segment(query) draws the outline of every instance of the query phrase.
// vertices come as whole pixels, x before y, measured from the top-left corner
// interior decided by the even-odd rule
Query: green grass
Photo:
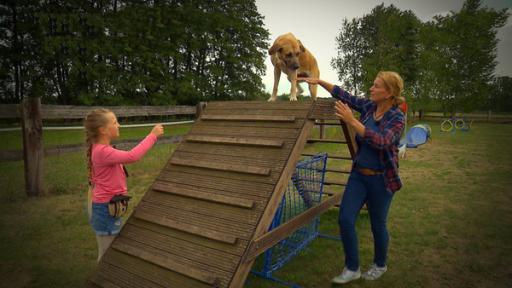
[[[433,140],[417,149],[409,149],[406,157],[400,164],[404,187],[394,197],[388,221],[390,240],[388,272],[376,282],[357,281],[345,286],[350,287],[509,287],[512,276],[512,195],[509,188],[512,184],[512,154],[509,147],[512,142],[512,125],[486,124],[475,123],[471,132],[440,133],[438,122],[431,122]],[[29,200],[24,196],[23,162],[0,162],[0,182],[3,188],[0,193],[2,217],[0,217],[0,278],[11,287],[81,287],[96,265],[96,245],[93,233],[87,222],[85,208],[86,174],[82,152],[44,158],[44,196]],[[330,279],[340,273],[343,267],[343,252],[340,242],[319,238],[306,250],[275,274],[278,278],[298,283],[305,287],[331,287]],[[143,160],[130,166],[129,188],[136,204],[173,152],[175,145],[156,145]],[[373,254],[373,245],[368,215],[363,210],[357,223],[362,266],[370,264]],[[338,234],[337,209],[332,209],[322,216],[322,231],[334,235]],[[250,275],[246,287],[281,287],[271,282]],[[322,150],[338,154],[346,153],[344,148],[323,143]],[[330,129],[327,136],[336,137],[335,130]],[[148,127],[135,137],[141,137],[148,131]],[[305,149],[312,151],[318,149],[310,145]],[[79,143],[81,136],[77,134],[74,139]],[[56,141],[50,136],[47,141]]]

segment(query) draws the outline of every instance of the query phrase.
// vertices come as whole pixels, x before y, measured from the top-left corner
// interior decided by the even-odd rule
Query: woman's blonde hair
[[[92,145],[97,142],[99,135],[99,128],[107,125],[109,121],[109,117],[106,116],[109,114],[113,114],[112,110],[101,108],[90,111],[87,115],[84,120],[84,124],[86,136],[86,142],[87,148],[86,152],[88,173],[88,179],[91,184],[92,178],[92,158],[91,160],[92,152]]]
[[[405,102],[405,98],[401,95],[404,89],[404,83],[402,77],[398,73],[391,71],[381,71],[377,74],[377,78],[382,79],[387,90],[391,93],[393,97],[393,101],[394,105],[399,105]]]

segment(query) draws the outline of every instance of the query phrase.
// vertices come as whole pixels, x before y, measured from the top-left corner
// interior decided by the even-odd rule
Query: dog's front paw
[[[296,97],[292,97],[288,100],[293,101],[297,101],[297,98]]]
[[[274,102],[277,100],[275,99],[277,98],[271,97],[266,101],[270,102]]]

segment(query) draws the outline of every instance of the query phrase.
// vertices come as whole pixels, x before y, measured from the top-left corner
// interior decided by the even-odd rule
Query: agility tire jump
[[[326,193],[320,202],[273,230],[268,230],[278,209],[286,189],[317,119],[339,120],[334,118],[334,101],[318,100],[314,102],[210,102],[143,197],[110,247],[106,252],[87,283],[89,287],[171,287],[190,288],[213,287],[243,287],[256,257],[331,207],[340,203],[341,193]],[[354,152],[353,141],[353,132],[341,123],[352,156]]]

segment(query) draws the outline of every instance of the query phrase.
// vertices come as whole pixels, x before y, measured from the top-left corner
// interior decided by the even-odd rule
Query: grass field
[[[355,281],[346,287],[510,287],[512,279],[512,153],[509,146],[512,141],[512,125],[486,124],[475,123],[471,132],[439,133],[439,123],[430,123],[433,129],[433,140],[417,149],[408,149],[407,158],[400,162],[404,188],[395,195],[389,215],[390,247],[387,273],[376,282]],[[95,268],[96,245],[93,233],[86,220],[86,172],[83,153],[70,153],[46,158],[44,164],[44,195],[35,199],[27,199],[24,194],[23,162],[0,162],[0,182],[3,188],[0,193],[0,278],[4,287],[80,287]],[[305,287],[331,287],[330,279],[342,271],[343,265],[343,251],[340,243],[333,240],[318,239],[304,252],[274,275],[279,278],[298,283]],[[175,145],[158,145],[140,162],[130,165],[129,190],[136,204],[173,152]],[[363,211],[357,223],[362,265],[367,266],[374,255],[368,215]],[[64,135],[45,133],[45,144],[60,144],[80,143],[83,138],[81,133]],[[336,208],[322,216],[322,231],[334,235],[338,233]],[[0,133],[1,138],[0,149],[16,149],[20,139]],[[246,287],[280,287],[273,283],[250,275]],[[127,138],[143,137],[147,129],[121,130],[122,135]],[[340,147],[324,144],[320,150],[341,153]],[[333,135],[335,131],[329,130],[328,134]]]

